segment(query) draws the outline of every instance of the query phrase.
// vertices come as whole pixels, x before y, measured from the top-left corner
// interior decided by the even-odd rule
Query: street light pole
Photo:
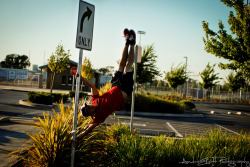
[[[187,80],[186,80],[184,85],[184,89],[183,98],[186,98],[187,94],[187,88],[188,90],[187,85]],[[186,59],[186,65],[185,72],[185,76],[187,73],[187,57],[183,57]]]
[[[134,63],[134,69],[133,78],[134,82],[133,87],[132,98],[131,109],[131,113],[130,126],[130,130],[132,133],[133,129],[133,121],[134,111],[135,101],[135,97],[136,81],[136,73],[137,63],[138,49],[138,45],[136,45],[135,48]]]
[[[144,31],[139,30],[138,33],[139,34],[140,34],[139,46],[141,43],[141,34],[145,35],[147,33]]]
[[[133,118],[134,114],[135,98],[136,82],[136,74],[137,62],[141,62],[140,61],[140,60],[138,61],[138,54],[140,58],[141,56],[141,47],[137,45],[135,47],[134,68],[133,78],[134,82],[133,87],[132,97],[131,110],[130,128],[131,133],[133,129]],[[138,34],[140,34],[140,39],[139,44],[140,46],[141,38],[141,34],[145,34],[145,32],[143,31],[138,31]]]

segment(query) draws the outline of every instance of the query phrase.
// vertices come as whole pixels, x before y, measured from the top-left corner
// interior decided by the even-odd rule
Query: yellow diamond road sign
[[[76,44],[76,48],[78,48],[88,50],[92,50],[93,31],[94,22],[94,18],[95,6],[86,2],[82,1],[80,1],[79,3],[79,7],[78,24],[77,29]]]

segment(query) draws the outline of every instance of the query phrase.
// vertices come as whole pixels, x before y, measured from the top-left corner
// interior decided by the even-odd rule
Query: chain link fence
[[[24,87],[34,87],[39,88],[39,79],[40,81],[40,88],[45,88],[46,86],[46,80],[42,77],[40,73],[32,72],[31,72],[27,70],[16,69],[12,69],[0,68],[0,84],[3,85],[17,86]]]
[[[0,84],[3,85],[17,86],[20,87],[28,87],[39,88],[39,82],[36,80],[29,79],[25,80],[19,79],[12,80],[0,79]],[[43,81],[42,86],[42,88],[46,88],[46,83],[47,82]]]
[[[231,99],[232,97],[232,92],[228,91],[220,91],[216,90],[213,88],[208,90],[204,90],[201,88],[190,88],[190,86],[187,90],[187,95],[185,96],[189,99]],[[144,85],[138,85],[136,91],[138,92],[142,92],[147,94],[151,94],[159,96],[170,96],[175,94],[175,95],[183,97],[184,89],[183,87],[178,87],[175,92],[174,90],[175,89],[164,86],[166,87],[160,87]],[[233,99],[238,100],[236,99],[250,100],[250,92],[246,91],[243,91],[242,89],[235,92],[233,92]]]

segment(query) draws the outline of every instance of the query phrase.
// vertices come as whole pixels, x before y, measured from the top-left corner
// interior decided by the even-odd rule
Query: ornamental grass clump
[[[43,112],[43,119],[39,117],[34,118],[39,121],[35,123],[37,128],[40,130],[38,133],[26,133],[31,138],[26,143],[28,146],[11,153],[11,155],[15,156],[20,161],[18,166],[70,166],[71,152],[71,142],[73,122],[73,108],[75,107],[69,106],[66,109],[62,103],[58,105],[60,111],[58,114],[54,109],[52,114]],[[98,157],[96,154],[98,154],[100,149],[99,149],[102,142],[99,136],[98,130],[94,130],[90,135],[83,139],[78,142],[76,149],[76,164],[89,164],[90,162],[89,156]],[[91,121],[91,117],[87,118],[83,117],[78,112],[77,131],[77,135],[82,132]]]
[[[100,86],[99,94],[102,95],[106,92],[112,88],[112,86],[111,82],[107,82],[106,84],[101,87]]]

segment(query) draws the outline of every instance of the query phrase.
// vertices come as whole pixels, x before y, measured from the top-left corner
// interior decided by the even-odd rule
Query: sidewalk
[[[46,92],[50,92],[50,89],[47,89],[43,88],[45,89],[40,88],[30,87],[24,87],[12,86],[4,85],[0,85],[0,89],[7,90],[13,90],[26,92],[30,91],[39,92],[43,92],[41,91]],[[53,92],[56,93],[69,93],[69,90],[63,90],[53,89]]]

